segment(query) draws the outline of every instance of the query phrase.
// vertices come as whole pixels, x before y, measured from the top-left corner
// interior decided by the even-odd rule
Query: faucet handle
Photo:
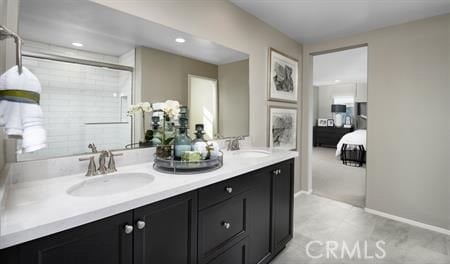
[[[93,176],[97,175],[97,171],[95,161],[95,156],[91,156],[89,157],[83,158],[79,158],[79,161],[85,161],[89,160],[88,170],[85,176]]]
[[[122,153],[117,153],[115,154],[111,152],[113,151],[109,151],[109,157],[110,157],[107,170],[109,173],[116,172],[117,170],[116,168],[114,156],[121,156],[124,154]]]
[[[96,147],[94,143],[90,143],[88,146],[89,150],[90,148],[92,153],[97,153],[98,152]]]

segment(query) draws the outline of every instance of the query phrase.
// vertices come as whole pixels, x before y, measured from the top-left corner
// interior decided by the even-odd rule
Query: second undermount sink
[[[110,195],[126,192],[139,188],[151,183],[154,179],[152,175],[144,173],[118,173],[114,174],[101,176],[93,176],[79,183],[74,185],[67,190],[67,192],[69,195],[81,197],[90,197]]]
[[[271,152],[266,150],[250,149],[246,150],[244,149],[242,150],[241,150],[233,152],[233,155],[237,157],[244,158],[261,158],[269,156],[271,153]]]

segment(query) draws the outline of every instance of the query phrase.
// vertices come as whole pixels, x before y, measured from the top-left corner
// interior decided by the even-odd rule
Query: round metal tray
[[[211,159],[196,161],[181,161],[170,159],[164,159],[160,158],[155,155],[153,167],[158,171],[175,173],[180,174],[186,174],[194,172],[206,172],[214,170],[222,167],[223,163],[223,158],[222,154],[217,157]]]

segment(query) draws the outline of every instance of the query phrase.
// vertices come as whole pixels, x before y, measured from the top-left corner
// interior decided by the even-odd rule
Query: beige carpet
[[[366,172],[365,168],[354,167],[343,165],[341,161],[335,156],[336,149],[319,147],[313,147],[312,172],[312,181],[313,193],[322,196],[356,206],[361,207],[365,207],[365,182]]]

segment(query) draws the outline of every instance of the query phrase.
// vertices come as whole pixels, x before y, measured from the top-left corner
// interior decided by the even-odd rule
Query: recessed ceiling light
[[[72,45],[76,47],[82,47],[85,46],[81,43],[77,42],[73,42]]]
[[[178,43],[183,43],[187,41],[183,38],[177,38],[174,40]]]
[[[337,83],[341,82],[341,80],[335,80],[335,83]]]

